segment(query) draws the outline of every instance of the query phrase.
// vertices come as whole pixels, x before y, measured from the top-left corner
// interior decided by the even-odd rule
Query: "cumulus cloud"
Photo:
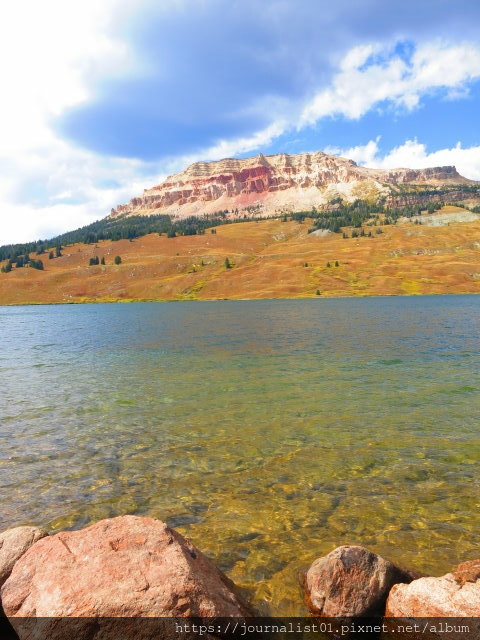
[[[136,72],[136,58],[122,40],[113,36],[112,17],[132,9],[134,3],[130,0],[121,4],[116,0],[72,2],[66,3],[61,0],[45,0],[40,3],[28,0],[2,4],[0,20],[0,74],[3,90],[0,106],[0,209],[2,218],[0,243],[24,241],[80,226],[106,214],[111,196],[123,197],[129,187],[139,184],[135,163],[113,158],[104,158],[77,148],[54,133],[51,122],[67,109],[89,100],[94,83],[107,76]],[[116,195],[115,189],[101,187],[102,180],[110,183],[122,180],[123,184]]]
[[[379,146],[379,137],[375,140],[371,140],[366,144],[343,149],[336,147],[330,147],[326,152],[355,160],[358,164],[375,168],[387,169],[407,167],[412,168],[424,168],[438,166],[456,166],[457,170],[462,176],[474,180],[480,180],[480,146],[462,147],[460,141],[455,147],[441,149],[429,152],[426,144],[419,142],[415,139],[408,140],[384,154],[381,153]]]
[[[451,96],[453,91],[465,90],[465,84],[480,77],[480,46],[468,43],[455,45],[442,42],[423,44],[415,49],[409,59],[405,59],[401,55],[366,46],[356,47],[347,54],[340,65],[340,72],[334,77],[330,86],[320,91],[304,108],[299,123],[299,128],[314,124],[322,118],[334,116],[343,116],[347,118],[358,119],[374,107],[385,101],[395,106],[410,110],[418,106],[423,95],[440,89],[449,90]]]
[[[49,143],[51,139],[49,119],[57,116],[66,109],[87,100],[90,96],[90,89],[97,78],[112,74],[122,68],[122,73],[133,65],[134,57],[123,42],[107,32],[116,0],[106,0],[100,3],[93,0],[85,0],[81,3],[72,2],[66,3],[61,0],[44,0],[38,3],[27,0],[18,0],[2,5],[0,24],[0,75],[2,79],[3,95],[0,105],[0,134],[2,141],[2,152],[15,152],[36,144]]]
[[[54,138],[47,147],[31,150],[28,155],[9,159],[8,164],[4,160],[0,190],[0,208],[2,220],[0,235],[0,244],[23,242],[39,238],[47,238],[62,232],[86,225],[108,214],[113,205],[127,201],[134,195],[142,192],[145,186],[157,183],[162,177],[160,166],[135,159],[105,158],[85,150],[78,149],[63,141]]]
[[[332,117],[359,118],[386,103],[406,111],[419,107],[425,95],[438,92],[451,101],[466,96],[470,83],[480,78],[480,45],[459,41],[458,34],[474,38],[480,7],[476,2],[460,13],[448,0],[438,0],[438,12],[416,4],[415,14],[402,4],[385,7],[383,0],[366,0],[359,5],[343,0],[319,9],[317,0],[294,3],[265,0],[259,13],[257,0],[227,3],[222,0],[204,0],[200,3],[172,0],[159,3],[152,0],[42,0],[19,0],[3,4],[0,10],[0,74],[3,92],[0,108],[0,244],[48,236],[80,226],[106,215],[115,206],[196,160],[213,160],[285,146],[298,129],[306,139],[311,126]],[[403,144],[382,158],[375,139],[349,153],[365,164],[394,162],[416,167],[415,162],[450,164],[415,141]],[[474,147],[443,150],[464,163],[468,177],[478,176]],[[453,44],[432,39],[430,34],[447,21]],[[408,47],[392,46],[400,32],[409,35]]]

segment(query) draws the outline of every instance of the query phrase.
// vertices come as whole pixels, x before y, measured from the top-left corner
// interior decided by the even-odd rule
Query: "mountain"
[[[431,214],[424,212],[413,220],[399,218],[395,224],[365,222],[361,228],[343,227],[344,233],[332,233],[325,230],[309,233],[313,221],[275,218],[220,225],[202,234],[169,236],[153,233],[130,240],[100,240],[96,243],[62,245],[61,256],[48,259],[48,252],[39,256],[32,252],[31,257],[43,260],[44,269],[14,266],[9,273],[0,273],[0,304],[63,303],[154,300],[210,300],[219,299],[324,297],[464,293],[480,293],[480,216],[461,207],[446,206]],[[121,264],[116,263],[115,256],[121,256]]]
[[[382,197],[387,204],[399,204],[398,197],[405,192],[401,189],[406,185],[441,186],[466,185],[473,182],[461,176],[453,166],[438,167],[414,170],[405,168],[384,170],[361,167],[351,160],[318,152],[292,155],[282,154],[239,159],[226,159],[214,162],[196,162],[180,173],[168,177],[162,184],[146,190],[142,195],[132,198],[128,204],[120,205],[111,211],[110,216],[168,214],[182,218],[193,215],[199,216],[226,210],[237,211],[240,216],[246,211],[254,211],[259,215],[268,215],[308,209],[324,205],[339,197],[347,201],[352,201],[358,198],[376,201]]]

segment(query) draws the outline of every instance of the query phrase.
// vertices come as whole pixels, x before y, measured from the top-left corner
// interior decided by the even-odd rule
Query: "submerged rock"
[[[15,564],[26,551],[35,543],[44,537],[48,536],[48,532],[40,528],[32,526],[19,526],[5,531],[0,534],[0,588],[10,575]]]
[[[41,637],[51,640],[63,637],[51,617],[189,617],[202,618],[243,616],[248,614],[246,607],[235,592],[233,583],[188,541],[161,521],[136,516],[124,516],[101,521],[80,531],[64,532],[41,540],[22,557],[1,590],[4,610],[21,639],[30,633],[28,621],[21,618],[44,617]]]
[[[307,605],[313,614],[324,617],[350,618],[382,615],[388,594],[393,585],[400,582],[407,583],[414,579],[414,575],[396,566],[387,560],[363,547],[346,545],[337,548],[326,556],[316,559],[307,571],[304,577]]]
[[[453,572],[440,577],[425,577],[415,580],[409,584],[398,584],[393,587],[388,598],[386,608],[386,616],[391,617],[480,617],[480,559],[460,564]]]

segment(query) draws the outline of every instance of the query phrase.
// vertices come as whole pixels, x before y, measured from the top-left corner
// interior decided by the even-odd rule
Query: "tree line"
[[[70,232],[64,233],[50,239],[40,240],[24,243],[4,245],[0,247],[0,261],[9,260],[16,262],[18,257],[32,254],[41,255],[52,249],[58,253],[64,246],[78,243],[93,244],[105,240],[115,241],[125,239],[132,240],[153,233],[163,234],[169,237],[204,234],[207,229],[224,224],[235,222],[250,221],[259,217],[245,214],[242,218],[233,220],[228,218],[229,211],[225,210],[199,217],[192,216],[182,219],[175,219],[168,215],[136,216],[119,216],[115,218],[105,218]]]
[[[209,229],[220,225],[258,220],[260,216],[260,206],[249,207],[240,218],[238,209],[219,211],[199,217],[193,216],[182,219],[177,219],[165,214],[146,216],[120,216],[102,219],[80,228],[49,239],[0,246],[0,261],[8,260],[11,265],[23,266],[27,264],[39,269],[41,260],[30,259],[30,254],[41,255],[48,252],[48,258],[61,257],[62,246],[78,243],[93,244],[105,240],[134,239],[152,233],[163,234],[170,238],[182,235],[192,235],[203,234]],[[324,229],[337,233],[344,227],[360,228],[372,218],[379,220],[379,214],[384,214],[382,224],[393,224],[402,216],[410,218],[420,214],[426,209],[429,213],[441,208],[449,200],[448,195],[471,197],[480,194],[480,186],[467,184],[436,187],[416,185],[396,185],[392,193],[396,200],[403,197],[403,205],[387,206],[387,199],[383,196],[375,203],[360,199],[348,204],[340,197],[334,198],[321,207],[293,213],[281,213],[274,217],[288,218],[301,222],[306,218],[313,219],[313,227],[309,230]],[[469,207],[472,212],[480,213],[480,206]],[[413,203],[409,202],[413,195],[419,200]],[[427,196],[433,199],[428,202],[424,202]],[[237,216],[232,218],[229,214]]]

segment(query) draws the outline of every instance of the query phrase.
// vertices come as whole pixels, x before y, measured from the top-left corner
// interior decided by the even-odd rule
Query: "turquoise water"
[[[98,519],[129,513],[159,517],[186,534],[238,584],[244,586],[260,612],[283,615],[304,613],[298,575],[313,559],[344,543],[361,543],[402,564],[440,575],[462,560],[477,557],[480,539],[480,342],[480,296],[441,296],[433,297],[268,301],[234,301],[22,307],[0,307],[0,505],[0,529],[31,522],[51,529],[78,528]]]

